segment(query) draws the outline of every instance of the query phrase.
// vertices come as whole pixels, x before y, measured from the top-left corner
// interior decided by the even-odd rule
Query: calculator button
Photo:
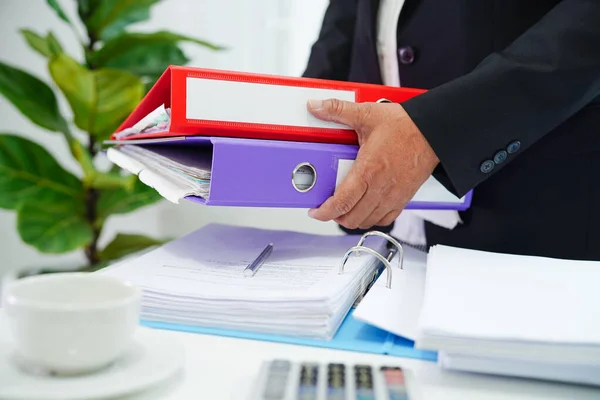
[[[405,377],[402,369],[398,367],[382,367],[381,370],[382,371],[389,399],[390,400],[409,400],[408,393],[405,383]]]
[[[270,369],[273,370],[282,370],[289,371],[291,368],[291,362],[286,360],[273,360],[270,365]]]
[[[318,373],[319,369],[317,364],[302,364],[300,371],[300,377],[298,391],[298,400],[317,400],[317,389]]]
[[[356,392],[356,400],[375,400],[375,396],[373,384],[372,367],[365,365],[356,365],[354,368],[354,373]]]
[[[285,396],[285,386],[286,388],[285,382],[281,383],[276,381],[270,380],[267,384],[264,391],[263,396],[263,400],[283,400]]]
[[[327,367],[327,400],[345,400],[346,396],[346,384],[345,379],[346,369],[343,364],[329,364]]]
[[[291,363],[289,361],[281,360],[275,360],[271,362],[268,370],[267,379],[263,394],[263,400],[283,400],[285,396],[286,388],[291,367]]]

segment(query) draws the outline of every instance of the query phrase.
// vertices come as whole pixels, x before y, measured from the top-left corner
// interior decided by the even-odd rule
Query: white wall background
[[[312,43],[317,36],[328,0],[164,0],[154,7],[151,20],[135,27],[140,30],[166,29],[206,39],[227,46],[229,50],[217,53],[192,46],[184,46],[193,66],[300,76],[304,68]],[[106,243],[119,231],[146,232],[151,235],[177,237],[210,222],[215,222],[322,233],[339,233],[335,224],[318,222],[306,217],[306,210],[235,208],[207,208],[189,203],[174,205],[165,201],[124,216],[115,216],[107,224],[100,243]],[[0,60],[27,70],[50,83],[44,59],[28,48],[18,31],[22,28],[30,28],[43,35],[51,29],[70,53],[80,56],[80,49],[68,26],[61,22],[43,0],[0,0]],[[61,265],[70,266],[84,259],[79,253],[57,256],[41,254],[22,242],[16,231],[16,218],[12,211],[0,210],[0,275],[11,269],[44,265],[56,266]],[[22,116],[13,106],[0,96],[0,131],[21,134],[37,141],[54,154],[63,166],[72,171],[77,171],[77,167],[60,137],[35,126]],[[75,16],[75,0],[58,0],[70,16]],[[69,109],[61,97],[62,106],[66,115]]]

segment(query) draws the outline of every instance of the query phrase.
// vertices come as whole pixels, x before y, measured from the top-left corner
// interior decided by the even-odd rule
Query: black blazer
[[[427,224],[428,245],[441,244],[511,253],[600,260],[600,0],[454,0],[406,0],[398,25],[397,37],[401,84],[430,90],[403,104],[442,162],[433,175],[459,197],[474,187],[472,208],[461,214],[464,224],[451,231]],[[375,46],[378,0],[332,0],[325,14],[319,38],[313,46],[304,76],[357,82],[382,83]]]

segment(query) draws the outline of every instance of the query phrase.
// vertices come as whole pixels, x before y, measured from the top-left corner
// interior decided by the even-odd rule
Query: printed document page
[[[342,275],[338,273],[339,264],[346,251],[356,244],[357,238],[350,236],[321,236],[285,231],[274,231],[218,225],[210,225],[204,228],[106,272],[132,281],[144,288],[152,291],[184,296],[190,295],[197,299],[248,300],[274,299],[287,300],[331,300],[363,277],[366,263],[373,262],[373,256],[350,257]],[[243,271],[270,242],[274,244],[272,253],[254,276],[249,278],[244,276]]]

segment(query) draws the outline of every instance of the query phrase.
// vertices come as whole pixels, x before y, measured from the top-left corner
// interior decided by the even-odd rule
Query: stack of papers
[[[115,139],[122,139],[135,134],[144,134],[165,132],[169,130],[171,119],[170,108],[165,108],[163,104],[147,115],[130,128],[125,129],[115,134]]]
[[[332,338],[355,301],[373,279],[379,267],[378,259],[369,255],[351,256],[346,263],[343,274],[339,274],[339,265],[347,250],[357,244],[356,236],[330,236],[212,224],[131,260],[126,261],[99,272],[121,278],[141,287],[143,291],[142,320],[161,322],[328,340]],[[253,277],[245,277],[243,271],[263,250],[268,243],[274,244],[272,252]],[[387,242],[381,237],[368,237],[364,244],[383,254]]]
[[[500,254],[441,246],[434,246],[428,256],[423,304],[421,310],[416,347],[440,351],[440,360],[445,367],[453,369],[600,385],[600,291],[597,286],[600,281],[600,262],[563,260],[539,257]]]
[[[123,145],[107,149],[107,158],[120,167],[137,175],[142,182],[153,188],[163,197],[174,203],[178,203],[180,199],[189,196],[195,196],[207,198],[210,193],[211,165],[211,152],[209,148],[172,145],[148,145]]]

